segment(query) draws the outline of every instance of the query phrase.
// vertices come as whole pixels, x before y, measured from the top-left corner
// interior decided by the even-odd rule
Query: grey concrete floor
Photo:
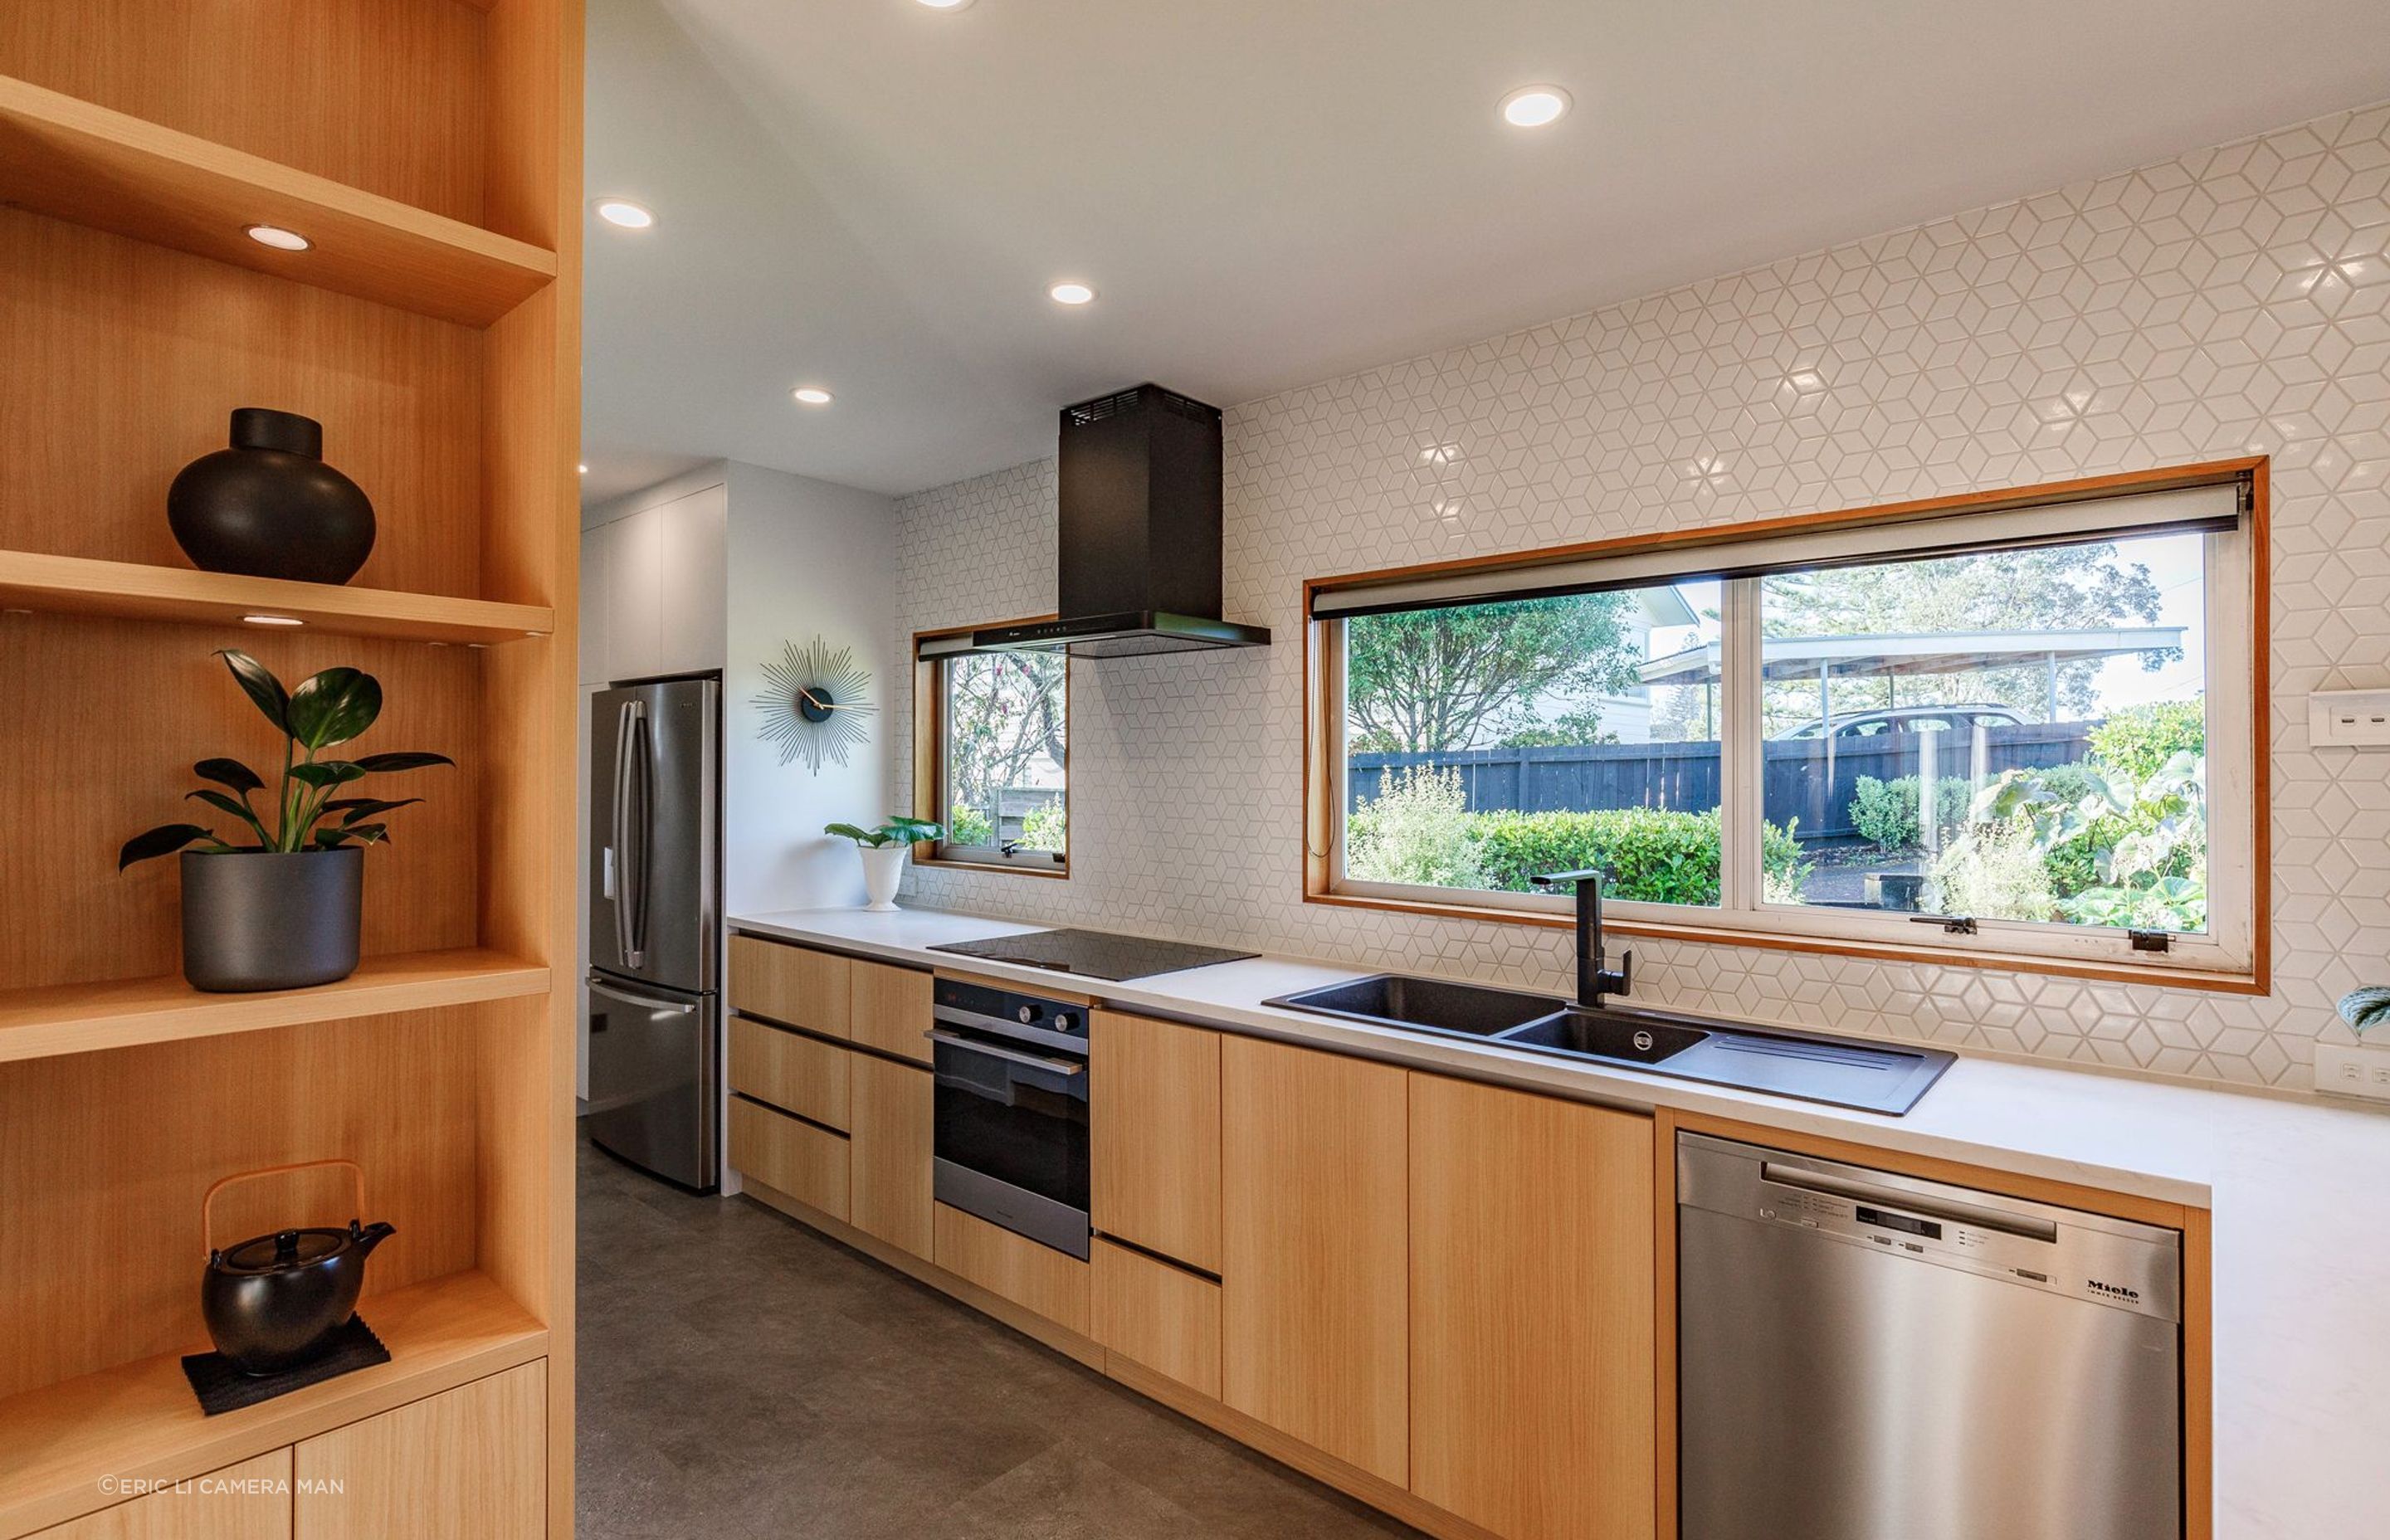
[[[583,1540],[687,1540],[691,1537],[826,1540],[1164,1540],[1412,1535],[1414,1532],[1144,1399],[903,1276],[745,1200],[696,1199],[636,1173],[583,1142],[580,1161],[576,1521]]]

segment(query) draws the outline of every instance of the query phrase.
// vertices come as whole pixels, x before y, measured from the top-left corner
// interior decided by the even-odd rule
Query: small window
[[[924,656],[919,666],[926,697],[935,704],[927,725],[932,735],[922,766],[934,777],[925,815],[944,827],[932,859],[1054,873],[1066,869],[1068,852],[1068,660],[1060,655],[1031,650]]]
[[[2255,471],[2098,494],[2054,487],[1997,507],[1829,517],[1802,532],[1707,533],[1688,542],[1314,583],[1310,590],[1319,689],[1306,892],[1316,899],[1562,913],[1566,901],[1534,887],[1536,873],[1597,867],[1620,925],[1758,940],[1913,949],[2248,977],[2258,970],[2255,701],[2262,662],[2255,617],[2264,534]]]

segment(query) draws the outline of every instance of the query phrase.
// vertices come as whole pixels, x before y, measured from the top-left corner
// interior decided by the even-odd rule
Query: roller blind
[[[1978,511],[1863,521],[1754,538],[1722,533],[1719,538],[1545,562],[1476,568],[1340,586],[1331,581],[1315,588],[1311,611],[1316,618],[1346,617],[1465,604],[1629,589],[1690,579],[1720,579],[2040,545],[2083,544],[2137,535],[2225,531],[2237,527],[2246,509],[2246,478],[2206,485]]]

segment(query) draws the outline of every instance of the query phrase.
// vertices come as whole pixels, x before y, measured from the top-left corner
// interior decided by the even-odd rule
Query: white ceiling
[[[644,201],[660,223],[637,235],[589,221],[585,401],[588,496],[610,496],[721,456],[884,492],[906,493],[1050,454],[1057,406],[1146,378],[1223,404],[2390,96],[2390,6],[2372,0],[987,0],[944,14],[908,0],[590,0],[587,192]],[[1574,93],[1576,109],[1555,127],[1525,133],[1499,122],[1495,105],[1513,86],[1548,80]],[[1094,283],[1098,302],[1066,311],[1043,292],[1063,276]],[[787,394],[799,382],[831,388],[834,405],[804,410]]]

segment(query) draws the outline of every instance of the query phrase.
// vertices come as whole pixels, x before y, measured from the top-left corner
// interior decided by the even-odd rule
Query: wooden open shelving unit
[[[545,1359],[544,1469],[526,1472],[552,1535],[572,1531],[574,751],[583,9],[578,0],[15,0],[0,9],[0,1540],[32,1534],[122,1501],[102,1478],[192,1478],[523,1365]],[[120,841],[183,813],[192,762],[217,753],[268,763],[276,741],[211,654],[248,649],[290,682],[337,662],[378,674],[388,704],[360,750],[437,749],[458,764],[407,776],[391,845],[367,853],[363,966],[338,985],[248,995],[201,995],[180,979],[176,863],[114,869]],[[202,1418],[177,1360],[208,1345],[199,1309],[201,1193],[225,1174],[333,1156],[363,1164],[368,1213],[398,1228],[373,1255],[361,1308],[392,1361],[219,1418]],[[324,423],[327,456],[373,498],[379,539],[354,583],[334,587],[194,571],[166,529],[164,491],[182,464],[224,443],[228,412],[249,404],[299,411]],[[219,1239],[353,1217],[343,1190],[316,1173],[243,1185],[219,1204]],[[260,223],[301,232],[311,249],[287,253],[247,237]],[[432,1469],[381,1473],[437,1487]]]

